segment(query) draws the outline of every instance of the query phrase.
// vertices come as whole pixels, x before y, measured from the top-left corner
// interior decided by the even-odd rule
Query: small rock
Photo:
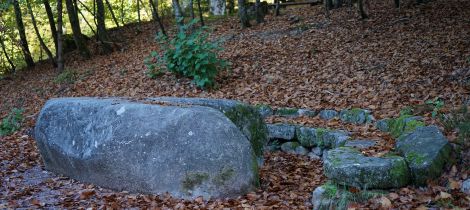
[[[321,110],[319,114],[320,118],[326,120],[330,120],[338,116],[338,112],[334,110]]]
[[[268,137],[270,140],[277,139],[285,140],[289,141],[294,139],[296,127],[294,125],[286,124],[269,124],[267,125],[268,131]]]
[[[310,152],[306,155],[312,160],[321,160],[321,157],[312,152]]]
[[[298,127],[296,130],[296,137],[300,144],[305,147],[312,147],[316,145],[318,145],[318,139],[316,136],[316,130],[315,128],[305,127]]]
[[[392,156],[380,158],[376,157],[367,157],[355,149],[346,147],[340,147],[329,151],[324,154],[324,165],[323,165],[325,174],[328,178],[337,183],[343,185],[351,186],[363,189],[380,189],[397,188],[408,185],[410,179],[410,173],[404,158],[397,156]]]
[[[346,141],[350,139],[349,135],[345,132],[341,131],[326,131],[322,136],[323,143],[322,147],[325,148],[330,148],[328,149],[337,148],[345,145]]]
[[[316,112],[314,110],[304,109],[299,109],[297,113],[298,113],[299,116],[303,116],[312,117],[316,116]]]
[[[297,154],[296,152],[296,148],[300,146],[298,142],[286,142],[281,145],[281,149],[284,153],[285,152],[293,154]]]
[[[295,153],[299,155],[305,155],[309,152],[308,151],[305,147],[301,146],[299,146],[295,148]]]
[[[470,179],[465,180],[462,184],[461,189],[461,191],[464,193],[468,195],[470,195]]]
[[[292,23],[297,23],[301,20],[300,19],[298,16],[292,15],[288,17],[288,20]]]
[[[404,135],[397,139],[396,148],[405,158],[408,164],[412,174],[414,183],[418,185],[425,185],[428,179],[434,179],[442,175],[443,169],[451,154],[452,148],[445,136],[442,134],[436,126],[427,126],[425,127],[419,127],[413,132],[407,135]]]
[[[361,124],[368,123],[374,121],[374,117],[372,116],[370,111],[368,110],[356,108],[352,108],[354,109],[346,109],[341,111],[339,115],[340,115],[340,119],[344,122],[352,123],[357,124]]]
[[[318,156],[322,156],[323,152],[322,148],[318,147],[313,147],[315,148],[312,148],[311,152],[316,155]]]
[[[312,199],[311,201],[313,205],[313,210],[319,210],[326,209],[330,209],[330,207],[334,202],[331,195],[327,195],[326,189],[322,186],[319,186],[313,191],[312,195]]]
[[[293,108],[278,108],[277,110],[276,108],[275,115],[287,117],[298,117],[299,115],[298,110],[299,112],[299,109]]]
[[[373,140],[349,140],[351,141],[346,141],[345,145],[343,146],[356,148],[360,149],[363,149],[375,146],[377,142]]]
[[[385,118],[385,119],[378,120],[375,124],[375,127],[379,130],[384,132],[388,132],[390,131],[389,124],[390,120],[389,118]]]

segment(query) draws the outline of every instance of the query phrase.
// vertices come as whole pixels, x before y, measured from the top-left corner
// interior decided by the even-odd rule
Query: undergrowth
[[[4,136],[9,135],[20,129],[21,125],[22,120],[23,122],[23,110],[21,109],[14,108],[8,115],[8,116],[4,118],[1,122],[0,127],[0,136]]]

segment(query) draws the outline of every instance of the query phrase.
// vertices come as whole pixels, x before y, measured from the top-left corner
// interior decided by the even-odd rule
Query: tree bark
[[[116,26],[119,27],[119,24],[114,13],[111,5],[108,0],[105,0],[106,3],[110,12],[114,22],[115,22]]]
[[[193,4],[193,0],[189,0],[189,4],[188,7],[189,5],[190,15],[191,19],[195,19],[194,9]]]
[[[157,7],[154,3],[153,0],[149,0],[149,3],[152,9],[152,13],[153,19],[159,26],[161,30],[162,34],[164,34],[166,37],[167,35],[165,31],[163,24],[158,14]]]
[[[90,58],[90,52],[87,47],[85,41],[81,32],[77,11],[76,11],[72,0],[65,0],[66,6],[67,11],[73,34],[74,40],[79,51],[81,55],[85,58]]]
[[[82,10],[78,10],[78,11],[87,25],[95,36],[97,35],[97,34],[90,23],[89,23],[84,15],[81,11]]]
[[[77,2],[85,8],[85,10],[91,14],[92,14],[93,18],[93,19],[95,26],[97,25],[96,16],[95,8],[92,9],[94,9],[93,11],[87,6],[79,0]],[[93,0],[93,5],[94,5],[95,5],[95,1]],[[84,17],[83,14],[82,17]],[[95,7],[95,6],[92,6],[94,7]]]
[[[43,0],[43,4],[44,4],[50,26],[52,35],[54,42],[55,50],[57,55],[57,30],[55,24],[54,16],[51,8],[49,0]]]
[[[199,16],[202,28],[205,24],[204,23],[203,14],[201,6],[201,4],[200,0],[197,0],[197,4],[199,13]]]
[[[227,6],[228,12],[229,14],[233,14],[234,12],[234,8],[235,4],[234,0],[228,0],[228,4]]]
[[[141,31],[140,27],[141,25],[141,21],[140,6],[140,0],[137,0],[137,9],[138,23],[137,28],[139,32]]]
[[[57,65],[54,59],[54,57],[52,53],[49,48],[48,48],[44,42],[38,29],[34,14],[33,13],[32,8],[30,2],[30,0],[26,0],[27,7],[29,11],[31,19],[33,26],[35,32],[41,47],[46,53],[50,61],[53,65],[55,67],[57,67]]]
[[[16,68],[13,62],[9,56],[6,50],[6,45],[5,47],[4,41],[2,37],[4,37],[2,36],[4,35],[0,36],[0,44],[2,48],[2,50],[7,60],[11,67],[11,72],[15,72]]]
[[[103,0],[96,0],[97,8],[97,12],[98,32],[98,36],[102,44],[102,48],[104,53],[108,53],[112,52],[112,48],[110,44],[109,45],[110,41],[106,28],[105,23],[105,10],[103,2]]]
[[[57,56],[57,68],[59,72],[63,72],[64,68],[63,49],[62,27],[63,24],[62,19],[62,0],[59,0],[57,3],[57,13],[58,11],[57,20],[57,29],[58,27],[57,34],[58,41]]]
[[[239,14],[239,16],[242,28],[250,27],[252,25],[249,22],[249,21],[246,8],[245,0],[238,0]]]
[[[183,30],[184,20],[184,16],[182,11],[178,0],[172,0],[172,5],[176,21],[177,26],[179,31],[181,32],[185,32]]]
[[[25,32],[24,24],[23,23],[21,9],[18,0],[13,0],[12,4],[13,3],[15,14],[16,23],[17,27],[20,37],[20,42],[21,47],[25,60],[26,63],[28,67],[33,67],[35,64],[30,52]]]
[[[260,0],[256,0],[255,3],[256,19],[257,23],[261,23],[264,22],[264,18],[261,10],[261,4]]]
[[[394,4],[396,8],[400,8],[400,0],[394,0]]]
[[[275,4],[276,2],[275,11],[275,16],[279,16],[280,14],[280,0],[276,0]],[[327,0],[323,0],[325,1]]]

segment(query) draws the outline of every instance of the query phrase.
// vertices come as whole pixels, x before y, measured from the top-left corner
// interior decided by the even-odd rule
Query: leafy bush
[[[170,39],[161,33],[156,37],[163,51],[162,55],[154,51],[150,55],[144,62],[148,70],[147,75],[154,78],[162,74],[161,68],[165,66],[167,70],[175,74],[191,78],[197,86],[202,88],[213,87],[215,83],[215,78],[219,71],[226,68],[229,64],[226,60],[218,58],[217,54],[222,48],[219,47],[220,41],[212,42],[207,40],[209,34],[205,32],[206,28],[204,27],[193,31],[192,29],[197,20],[193,20],[188,24],[183,26],[183,30],[178,33],[174,38]]]
[[[21,122],[23,121],[23,114],[22,116],[23,110],[21,109],[14,108],[9,114],[9,115],[2,120],[0,126],[0,136],[10,135],[11,134],[18,130],[21,126]]]
[[[75,82],[78,78],[79,77],[78,73],[74,70],[66,69],[55,78],[54,82],[58,84],[71,84]]]

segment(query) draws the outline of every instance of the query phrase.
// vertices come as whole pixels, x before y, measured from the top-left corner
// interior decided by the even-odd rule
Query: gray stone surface
[[[345,132],[337,130],[333,130],[335,131],[325,131],[321,136],[322,142],[320,143],[320,147],[329,149],[344,146],[345,142],[350,139],[349,135]],[[317,135],[318,137],[318,133],[317,131]]]
[[[319,144],[319,140],[316,136],[316,130],[315,128],[307,127],[298,127],[296,130],[296,138],[302,146],[307,147],[311,147],[315,146]]]
[[[329,196],[325,189],[323,186],[319,186],[313,191],[312,196],[311,202],[313,206],[313,210],[324,210],[335,209],[333,208],[335,201],[330,194]]]
[[[276,109],[274,114],[279,116],[290,117],[298,117],[299,115],[299,109],[295,108],[279,108],[277,109]]]
[[[374,119],[369,110],[355,108],[353,109],[346,109],[341,111],[339,115],[341,120],[344,122],[359,124],[369,123],[370,122],[374,121]]]
[[[410,179],[410,172],[403,157],[394,156],[381,158],[373,157],[367,157],[363,155],[358,151],[352,148],[342,147],[325,152],[324,163],[324,171],[326,176],[331,180],[339,184],[361,188],[374,189],[379,189],[398,188],[407,185]]]
[[[297,154],[296,149],[296,148],[300,146],[301,145],[297,142],[286,142],[281,145],[281,149],[284,153],[285,152],[293,154]]]
[[[313,117],[316,116],[317,112],[316,114],[316,111],[308,109],[299,109],[298,111],[298,115],[301,116]]]
[[[466,180],[462,183],[461,190],[462,192],[468,195],[470,195],[470,178]]]
[[[299,146],[295,148],[295,153],[299,155],[307,155],[309,151],[304,147],[303,146]]]
[[[368,148],[375,146],[377,142],[373,140],[349,140],[348,142],[347,140],[344,146],[347,147],[351,147],[359,149],[363,149]]]
[[[289,141],[294,139],[295,138],[295,134],[296,126],[288,124],[269,124],[267,125],[268,131],[268,136],[270,140],[280,139]]]
[[[334,110],[321,110],[319,114],[320,118],[325,120],[329,120],[333,119],[338,116],[338,112]]]
[[[241,130],[250,141],[259,162],[262,162],[263,149],[268,144],[268,131],[265,123],[262,117],[255,108],[235,100],[202,98],[188,98],[166,97],[158,97],[156,98],[149,98],[145,100],[152,103],[162,103],[170,105],[176,105],[183,106],[194,105],[210,107],[221,111]]]
[[[386,118],[384,119],[379,120],[375,123],[375,127],[379,130],[385,132],[389,132],[390,130],[389,125],[389,121],[392,119]]]
[[[319,156],[312,152],[310,152],[306,155],[312,160],[321,160],[321,156]]]
[[[319,147],[313,147],[315,148],[311,148],[313,149],[311,150],[313,154],[314,154],[318,156],[322,156],[323,154],[323,149]]]
[[[258,173],[257,164],[250,143],[237,126],[219,111],[213,108],[198,106],[166,106],[140,103],[119,99],[75,98],[50,99],[40,112],[35,129],[35,138],[45,164],[46,169],[79,180],[118,190],[158,194],[168,192],[173,196],[183,198],[208,197],[236,197],[252,190],[257,182]]]
[[[425,127],[419,127],[413,132],[407,135],[404,135],[397,139],[396,148],[405,158],[408,164],[412,174],[414,184],[420,185],[424,185],[428,179],[434,179],[440,176],[446,163],[450,156],[452,148],[448,141],[436,126],[427,126]]]

